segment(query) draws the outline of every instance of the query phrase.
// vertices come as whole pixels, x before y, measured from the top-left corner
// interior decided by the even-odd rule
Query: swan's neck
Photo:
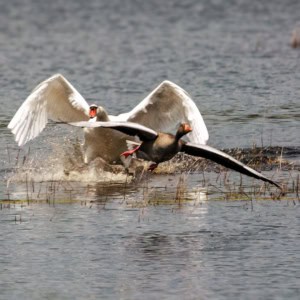
[[[97,111],[96,120],[97,121],[109,121],[109,118],[107,112],[102,108],[98,107]]]

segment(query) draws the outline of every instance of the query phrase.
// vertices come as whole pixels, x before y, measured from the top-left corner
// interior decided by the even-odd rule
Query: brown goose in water
[[[149,167],[152,171],[159,163],[169,160],[179,152],[183,152],[190,155],[206,158],[226,167],[232,169],[248,176],[268,182],[280,188],[280,185],[264,176],[260,173],[242,163],[231,156],[210,146],[190,143],[183,140],[181,138],[193,130],[186,122],[181,124],[178,129],[176,135],[174,135],[167,133],[158,132],[139,124],[128,122],[78,122],[69,124],[82,127],[101,127],[114,129],[122,132],[128,135],[138,136],[142,142],[134,149],[123,152],[121,155],[125,157],[130,156],[135,153],[138,157],[155,163]]]

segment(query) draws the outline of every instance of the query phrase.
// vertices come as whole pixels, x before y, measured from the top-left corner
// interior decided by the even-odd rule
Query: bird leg
[[[155,170],[153,169],[156,169],[158,165],[157,163],[153,163],[149,166],[148,170],[151,172]]]
[[[131,150],[126,151],[120,154],[122,155],[119,156],[124,156],[126,158],[129,156],[134,154],[140,147],[140,145],[135,148]]]

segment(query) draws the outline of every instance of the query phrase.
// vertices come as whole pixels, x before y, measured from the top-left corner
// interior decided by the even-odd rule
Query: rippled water
[[[62,163],[65,139],[82,138],[79,130],[49,125],[43,133],[20,152],[6,126],[17,109],[37,83],[57,72],[64,74],[88,101],[103,104],[113,115],[130,110],[164,79],[172,80],[188,91],[201,111],[210,133],[210,145],[222,148],[265,146],[291,147],[296,150],[283,157],[299,167],[300,75],[299,71],[300,51],[289,46],[291,32],[299,20],[300,5],[298,1],[189,1],[99,1],[56,1],[14,0],[0,3],[0,199],[23,200],[19,202],[0,202],[0,265],[0,299],[7,299],[84,299],[89,298],[162,299],[166,298],[261,299],[299,299],[299,185],[299,168],[273,169],[264,174],[289,184],[289,192],[278,201],[269,200],[276,197],[277,189],[263,187],[257,182],[232,173],[201,172],[186,175],[174,174],[150,176],[133,186],[128,178],[112,176],[110,186],[88,181],[100,175],[88,170],[79,177],[66,180]],[[14,178],[22,181],[7,181],[12,171],[23,167]],[[31,167],[33,178],[22,170]],[[237,196],[240,201],[229,201]]]
[[[161,298],[196,299],[297,299],[299,294],[299,206],[282,202],[255,202],[251,203],[239,202],[211,202],[196,206],[152,206],[141,209],[111,209],[96,205],[32,205],[21,208],[11,207],[0,211],[1,228],[0,239],[1,289],[0,294],[2,299],[91,299],[95,298],[156,299]]]

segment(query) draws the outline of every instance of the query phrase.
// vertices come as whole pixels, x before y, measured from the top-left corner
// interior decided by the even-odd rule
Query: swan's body
[[[242,163],[231,156],[219,150],[207,145],[195,144],[184,141],[181,138],[192,131],[191,127],[187,124],[184,123],[179,126],[176,135],[162,132],[157,132],[139,124],[124,122],[95,122],[92,124],[89,122],[81,122],[77,123],[72,123],[72,125],[83,127],[102,127],[111,128],[132,136],[136,135],[141,139],[142,143],[133,150],[126,151],[121,155],[126,157],[130,156],[134,153],[136,153],[137,157],[156,163],[150,167],[152,170],[160,163],[169,160],[179,152],[183,152],[190,155],[206,158],[211,160],[228,168],[232,169],[248,176],[268,182],[280,188],[278,184],[260,173]]]
[[[19,146],[22,146],[32,139],[38,136],[45,127],[49,119],[60,122],[68,122],[88,121],[90,118],[90,106],[75,88],[61,74],[56,74],[38,85],[23,103],[7,127],[12,131]],[[206,144],[208,137],[208,133],[205,124],[199,111],[194,102],[185,91],[175,84],[169,81],[164,81],[133,109],[127,113],[124,113],[117,116],[108,115],[103,108],[99,107],[97,111],[97,118],[92,119],[95,121],[126,121],[135,122],[146,126],[158,131],[165,131],[175,127],[180,122],[189,122],[194,129],[192,133],[187,136],[190,141],[199,144]],[[119,159],[119,154],[126,150],[126,141],[129,137],[122,133],[114,130],[101,128],[86,128],[84,133],[85,137],[84,148],[85,162],[87,163],[99,156],[111,163]]]

